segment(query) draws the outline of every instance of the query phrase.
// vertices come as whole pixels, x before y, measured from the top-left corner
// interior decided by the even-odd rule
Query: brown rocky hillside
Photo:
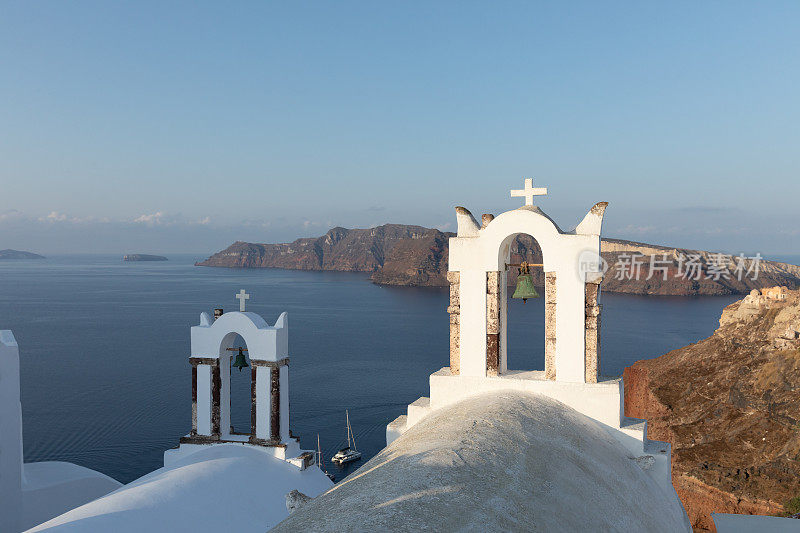
[[[697,531],[714,530],[709,513],[781,514],[788,500],[800,495],[800,291],[789,291],[786,300],[777,300],[761,295],[750,295],[726,307],[721,316],[719,328],[711,337],[656,358],[637,362],[624,371],[626,416],[648,419],[648,437],[672,443],[673,483]]]
[[[321,237],[299,239],[291,243],[273,244],[260,244],[237,242],[196,265],[203,266],[241,268],[273,268],[370,272],[372,281],[378,284],[408,286],[446,286],[448,239],[455,234],[417,226],[387,224],[376,228],[358,229],[333,228]],[[639,294],[678,295],[702,295],[747,294],[751,289],[780,285],[800,289],[800,266],[762,260],[757,280],[750,275],[740,280],[734,275],[735,263],[732,257],[727,266],[732,275],[718,279],[708,276],[713,257],[707,252],[666,247],[613,239],[602,239],[601,254],[609,265],[603,284],[604,291]],[[512,262],[516,263],[524,258],[535,263],[541,263],[541,253],[537,244],[530,236],[517,237],[512,249]],[[701,276],[679,277],[680,256],[696,255],[701,265]],[[663,280],[663,272],[654,270],[650,277],[650,258],[654,255],[668,262],[667,279]],[[625,269],[621,267],[632,255],[636,255],[636,268]],[[540,270],[534,269],[535,282],[541,287],[544,281]],[[509,283],[516,282],[513,268]]]

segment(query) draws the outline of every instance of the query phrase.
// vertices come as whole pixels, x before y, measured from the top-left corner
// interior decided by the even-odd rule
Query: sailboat
[[[335,476],[327,471],[324,464],[323,456],[321,451],[319,433],[318,436],[317,463],[319,467],[331,481],[335,481]]]
[[[354,437],[349,419],[349,413],[346,409],[346,426],[347,430],[348,446],[340,450],[333,456],[332,461],[340,465],[357,460],[361,458],[361,453],[357,451]]]

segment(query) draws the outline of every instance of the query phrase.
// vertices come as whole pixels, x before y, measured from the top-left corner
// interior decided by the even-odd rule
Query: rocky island
[[[789,291],[784,286],[753,292],[725,308],[720,319],[720,327],[708,338],[653,359],[639,361],[624,371],[626,416],[648,419],[648,437],[672,443],[672,481],[696,530],[713,529],[710,512],[749,514],[800,513],[800,291]]]
[[[389,224],[369,229],[333,228],[321,237],[298,239],[290,243],[263,244],[238,241],[196,265],[203,266],[237,268],[272,268],[369,272],[374,283],[387,285],[444,287],[448,285],[446,278],[449,238],[456,234],[413,225]],[[616,239],[602,239],[601,254],[609,266],[602,288],[609,292],[654,295],[708,295],[747,294],[750,290],[777,285],[800,289],[800,266],[770,261],[760,261],[758,278],[745,277],[739,281],[736,276],[697,279],[675,276],[681,269],[681,257],[696,256],[704,274],[708,271],[716,255],[708,252],[654,245]],[[512,244],[512,263],[525,259],[535,263],[541,262],[541,253],[535,240],[522,234]],[[634,256],[640,276],[629,276],[619,270],[624,259]],[[648,278],[653,257],[659,261],[658,268],[665,268],[667,280],[660,274]],[[544,286],[543,273],[534,269],[534,283]],[[729,257],[729,272],[734,270],[733,258]],[[516,273],[512,271],[508,282],[514,284]]]
[[[150,261],[167,261],[169,258],[162,256],[158,255],[142,254],[128,254],[123,256],[123,261],[127,262]]]
[[[25,251],[21,251],[10,249],[6,249],[4,250],[0,250],[0,260],[14,260],[37,259],[45,259],[45,257],[41,255]]]

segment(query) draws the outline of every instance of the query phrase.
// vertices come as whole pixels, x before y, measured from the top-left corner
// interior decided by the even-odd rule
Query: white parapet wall
[[[538,394],[558,401],[597,421],[609,425],[618,425],[622,416],[622,383],[621,378],[606,379],[594,384],[554,381],[544,379],[544,371],[511,371],[495,377],[452,376],[448,368],[444,368],[430,375],[430,408],[436,409],[474,395],[489,391],[504,390],[515,390]]]
[[[490,392],[517,391],[553,399],[602,424],[628,454],[670,497],[675,496],[671,481],[671,449],[670,444],[647,439],[647,421],[624,417],[624,385],[621,378],[600,378],[597,383],[580,383],[546,380],[543,371],[510,371],[495,377],[452,375],[448,366],[430,375],[430,397],[423,397],[408,405],[407,414],[399,417],[386,426],[387,445],[435,411],[472,397]]]
[[[120,483],[101,473],[68,462],[52,461],[23,464],[22,417],[20,395],[20,363],[19,348],[11,330],[0,330],[0,533],[13,533],[29,528],[68,510],[104,495],[120,487]]]
[[[0,531],[19,531],[21,518],[21,493],[23,478],[22,421],[20,397],[20,370],[18,346],[11,330],[0,330]]]

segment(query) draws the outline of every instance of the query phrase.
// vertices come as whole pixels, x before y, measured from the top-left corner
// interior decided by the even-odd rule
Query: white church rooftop
[[[287,493],[295,489],[313,498],[331,487],[331,482],[319,468],[302,469],[259,448],[232,444],[218,444],[203,447],[194,453],[184,456],[167,466],[154,471],[108,495],[70,511],[30,530],[51,532],[86,531],[125,533],[168,531],[213,531],[264,532],[288,516],[285,499]]]
[[[692,530],[676,493],[648,474],[650,463],[638,461],[611,436],[602,424],[554,400],[540,395],[507,390],[472,397],[434,411],[334,488],[303,506],[272,531],[276,532],[403,531],[611,531],[686,532]]]

